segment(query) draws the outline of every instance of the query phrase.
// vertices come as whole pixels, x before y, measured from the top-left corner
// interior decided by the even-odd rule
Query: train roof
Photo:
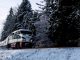
[[[13,32],[14,33],[21,31],[26,31],[31,32],[31,30],[27,29],[20,29]]]

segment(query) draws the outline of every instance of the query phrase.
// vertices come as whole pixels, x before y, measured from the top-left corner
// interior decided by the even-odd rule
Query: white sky
[[[6,18],[9,12],[9,9],[12,7],[16,7],[21,4],[22,0],[0,0],[0,35],[2,30],[2,29]],[[38,9],[39,9],[37,5],[35,4],[37,3],[41,3],[39,2],[44,0],[29,0],[32,6],[32,8],[33,10]]]

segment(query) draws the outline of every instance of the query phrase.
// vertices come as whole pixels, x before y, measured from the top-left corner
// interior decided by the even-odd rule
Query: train
[[[31,31],[27,29],[21,29],[17,30],[11,33],[5,40],[0,42],[0,47],[13,48],[13,49],[18,48],[16,49],[21,48],[32,48],[33,42],[32,37],[33,39],[33,35]]]

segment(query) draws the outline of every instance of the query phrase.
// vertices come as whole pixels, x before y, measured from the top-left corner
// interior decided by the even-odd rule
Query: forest
[[[1,41],[5,40],[9,34],[16,30],[21,29],[28,29],[32,31],[34,36],[35,36],[33,42],[34,43],[33,46],[35,48],[41,48],[56,47],[80,47],[80,0],[45,0],[41,2],[46,4],[44,5],[36,3],[40,7],[42,11],[34,10],[32,10],[30,2],[27,0],[22,0],[22,2],[18,8],[15,10],[17,10],[14,14],[14,10],[12,6],[10,9],[9,14],[6,19],[6,22],[5,22],[1,37]]]

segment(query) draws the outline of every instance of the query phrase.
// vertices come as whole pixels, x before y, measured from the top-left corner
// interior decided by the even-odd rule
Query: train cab
[[[7,47],[10,48],[10,47],[13,48],[31,48],[32,46],[32,41],[33,43],[32,38],[32,32],[29,30],[24,29],[20,29],[18,30],[17,30],[11,33],[8,37],[7,43]]]

